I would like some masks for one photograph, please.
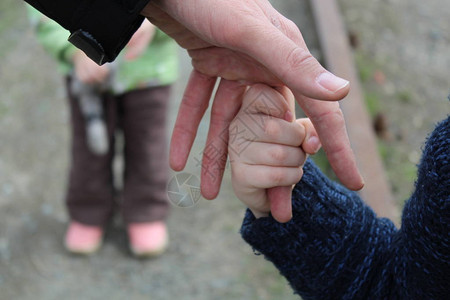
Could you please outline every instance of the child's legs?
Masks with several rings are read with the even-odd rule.
[[[170,92],[170,86],[163,86],[138,90],[125,94],[120,101],[123,108],[123,128],[125,143],[125,167],[123,197],[123,216],[125,223],[138,223],[165,220],[169,211],[169,205],[166,192],[168,176],[168,154],[166,136],[166,124],[168,104]]]
[[[78,99],[68,90],[68,96],[71,118],[72,136],[71,157],[68,189],[66,197],[66,202],[70,218],[74,220],[85,224],[102,226],[106,223],[112,212],[113,208],[113,193],[114,195],[112,168],[112,162],[114,151],[114,132],[116,128],[117,116],[117,108],[116,101],[113,97],[107,96],[103,97],[104,117],[108,129],[109,149],[107,153],[103,155],[98,155],[91,152],[88,148],[86,134],[86,122],[80,110]]]

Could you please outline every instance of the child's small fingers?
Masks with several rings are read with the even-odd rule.
[[[241,110],[242,109],[245,114],[261,114],[261,117],[270,116],[275,118],[282,119],[289,121],[289,122],[293,120],[294,116],[289,104],[282,94],[276,90],[266,85],[262,84],[255,84],[249,88],[245,94]],[[263,118],[253,118],[256,123],[260,120],[257,120]],[[263,126],[262,122],[260,125]]]
[[[305,137],[303,142],[301,146],[304,151],[309,154],[314,154],[318,152],[321,147],[321,142],[313,124],[312,123],[309,118],[302,118],[296,120],[296,123],[299,124],[304,127],[305,131]]]
[[[262,142],[275,143],[292,146],[300,146],[303,142],[305,134],[305,127],[300,125],[295,122],[290,123],[280,119],[270,118],[266,118],[263,123],[263,127],[258,130],[255,130],[256,138],[255,140]]]
[[[277,167],[258,165],[242,165],[233,167],[233,176],[236,181],[243,183],[247,186],[250,186],[254,188],[260,188],[265,189],[280,186],[289,186],[297,183],[301,178],[303,174],[302,167]]]
[[[239,117],[234,119],[229,128],[229,144],[235,148],[245,148],[249,143],[256,142],[275,143],[290,146],[301,146],[304,140],[305,134],[305,127],[295,122],[287,122],[283,120],[262,115],[259,116],[261,117],[256,120],[248,116]],[[242,149],[236,152],[241,153]],[[256,122],[260,122],[257,125]]]
[[[299,147],[276,144],[257,142],[253,142],[249,144],[247,148],[240,153],[240,160],[244,163],[252,165],[262,165],[278,167],[297,167],[303,165],[306,159],[306,153]]]

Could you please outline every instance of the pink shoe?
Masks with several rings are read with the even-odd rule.
[[[128,225],[128,232],[131,252],[138,257],[154,257],[159,255],[163,253],[166,249],[168,245],[168,237],[167,228],[165,223],[161,221],[157,222],[145,223],[134,223]]]
[[[68,251],[73,253],[87,255],[94,253],[99,249],[102,243],[103,233],[103,228],[96,226],[85,225],[75,221],[71,221],[67,230],[65,238],[65,246]]]

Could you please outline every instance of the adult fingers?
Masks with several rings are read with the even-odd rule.
[[[288,222],[292,217],[292,186],[279,186],[265,190],[270,204],[270,210],[274,219],[282,223]],[[287,156],[287,161],[285,161],[285,165],[289,163],[294,163],[294,165],[287,165],[289,166],[298,167],[299,165],[303,165],[306,159],[306,155],[303,150],[297,147],[293,147],[277,145],[277,144],[267,147],[265,152],[259,152],[270,156],[274,162],[283,160],[284,156]],[[292,114],[292,119],[295,119],[295,103],[293,95],[291,91],[285,87],[280,87],[276,89],[282,94],[288,105]],[[301,136],[299,134],[296,139],[301,140]],[[287,119],[286,119],[288,121],[292,121]]]
[[[270,203],[270,210],[272,215],[274,219],[281,223],[285,223],[291,220],[292,216],[292,203],[291,199],[292,195],[292,186],[281,186],[277,187],[271,188],[266,191],[268,199]]]
[[[241,106],[243,93],[245,92],[246,86],[240,85],[239,83],[222,79],[217,90],[211,110],[210,126],[202,160],[201,187],[202,196],[208,199],[214,199],[219,192],[225,166],[227,161],[229,132],[229,127],[231,122],[238,112]]]
[[[331,166],[339,179],[348,188],[354,190],[358,190],[362,188],[364,184],[363,179],[357,168],[355,157],[351,148],[346,129],[343,115],[338,102],[327,102],[311,99],[300,94],[295,94],[296,98],[299,104],[312,122],[319,136]]]
[[[270,206],[271,213],[275,220],[282,223],[288,222],[292,217],[292,186],[278,186],[266,190],[266,192]],[[298,147],[293,147],[274,145],[280,148],[271,149],[270,145],[265,153],[269,154],[274,159],[282,160],[284,155],[288,155],[287,163],[294,159],[295,166],[297,167],[304,164],[307,156],[303,150]],[[295,119],[295,104],[294,97],[291,91],[284,86],[277,88],[286,100],[292,113],[292,119]],[[296,139],[300,142],[303,136],[298,135]],[[302,125],[300,129],[304,128]]]
[[[178,171],[182,170],[185,166],[190,150],[195,139],[199,124],[208,106],[211,95],[215,84],[216,78],[203,75],[194,70],[191,75],[183,96],[172,135],[170,147],[170,165],[173,170]]]

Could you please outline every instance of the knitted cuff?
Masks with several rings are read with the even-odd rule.
[[[287,223],[279,223],[270,216],[265,218],[256,219],[248,209],[241,230],[242,237],[253,247],[255,251],[264,254],[267,259],[273,262],[283,275],[287,278],[294,290],[305,299],[324,299],[324,295],[338,298],[345,296],[355,296],[364,292],[363,285],[367,284],[367,278],[372,265],[384,257],[383,252],[390,242],[390,238],[396,228],[390,221],[383,219],[377,219],[373,211],[361,201],[357,194],[346,189],[328,180],[309,159],[305,164],[303,178],[294,188],[292,197],[293,213],[293,219]]]

